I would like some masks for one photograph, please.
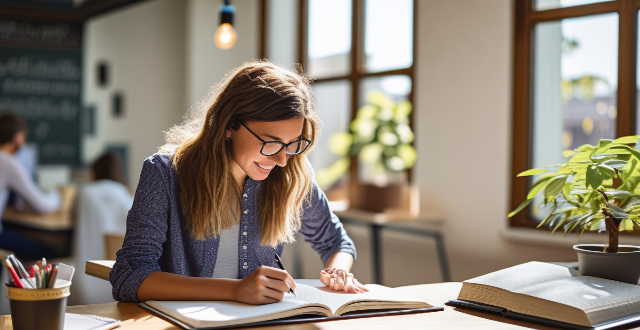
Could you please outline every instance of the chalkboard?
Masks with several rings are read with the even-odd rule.
[[[82,76],[81,25],[77,24],[32,22],[5,20],[0,19],[0,112],[13,112],[26,120],[29,126],[28,141],[37,144],[40,164],[58,164],[81,165],[81,80]]]

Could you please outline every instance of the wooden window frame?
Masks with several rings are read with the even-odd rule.
[[[418,57],[416,40],[418,40],[418,0],[412,0],[413,6],[413,54],[412,65],[407,68],[377,72],[366,72],[363,61],[364,43],[364,0],[352,0],[352,16],[351,49],[349,57],[350,65],[350,70],[348,74],[315,79],[314,84],[344,80],[349,81],[351,88],[351,102],[350,106],[351,114],[350,121],[354,119],[357,113],[360,89],[360,81],[365,78],[398,75],[406,75],[411,79],[412,83],[411,91],[408,96],[408,100],[413,103],[416,84],[415,64]],[[298,27],[296,59],[304,73],[308,71],[307,55],[308,43],[307,37],[308,33],[308,0],[298,0]],[[259,49],[260,57],[265,59],[267,50],[266,48],[268,32],[267,0],[259,0],[259,18],[261,27]],[[349,172],[350,178],[358,178],[357,157],[352,155]],[[350,179],[348,184],[349,196],[358,190],[358,180]],[[415,106],[409,117],[410,125],[413,131]],[[411,169],[407,171],[408,183],[412,181],[413,173]]]
[[[532,84],[533,52],[534,28],[536,23],[617,12],[619,16],[618,82],[617,103],[616,137],[636,134],[636,92],[637,17],[640,6],[640,0],[617,0],[578,6],[538,11],[533,9],[532,0],[514,0],[515,5],[514,62],[513,90],[512,163],[510,175],[511,189],[510,211],[516,209],[520,203],[526,199],[528,186],[528,178],[516,178],[517,174],[530,168],[530,151],[531,141],[530,122],[532,118],[532,97],[533,91]],[[510,227],[525,228],[536,228],[537,222],[526,212],[521,212],[508,220]],[[636,231],[631,234],[640,234]]]

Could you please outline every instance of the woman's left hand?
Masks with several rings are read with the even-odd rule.
[[[358,293],[370,291],[365,287],[350,273],[342,269],[332,268],[326,268],[321,271],[320,278],[321,282],[330,288],[337,291],[345,291],[353,293]]]

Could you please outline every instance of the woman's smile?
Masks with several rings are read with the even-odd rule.
[[[254,162],[260,170],[262,173],[267,174],[272,170],[274,166],[268,166],[261,164],[257,162]]]

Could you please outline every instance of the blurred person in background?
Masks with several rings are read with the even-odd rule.
[[[21,197],[34,212],[47,213],[57,210],[62,202],[59,191],[42,192],[37,186],[25,168],[16,160],[14,156],[26,142],[28,127],[23,119],[12,113],[5,113],[0,115],[0,214],[4,213],[10,191]],[[0,249],[9,250],[15,253],[16,257],[26,260],[35,260],[45,257],[53,257],[53,251],[49,248],[25,237],[19,233],[6,229],[4,231],[0,222]]]
[[[133,203],[133,198],[123,181],[123,173],[121,160],[116,153],[105,153],[95,160],[91,168],[91,182],[83,185],[78,194],[75,205],[77,214],[72,262],[77,269],[83,269],[87,260],[102,260],[106,258],[104,236],[106,234],[112,234],[124,236],[127,214]],[[111,301],[111,284],[105,281],[87,276],[81,276],[75,279],[69,304],[93,304]]]

